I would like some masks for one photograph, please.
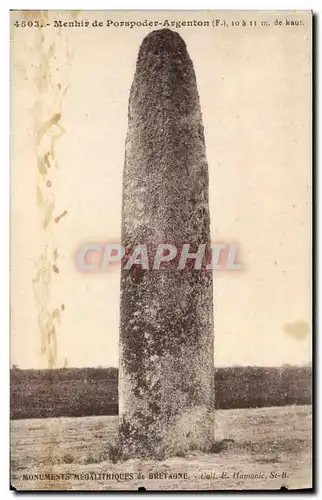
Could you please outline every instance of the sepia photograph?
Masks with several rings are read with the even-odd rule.
[[[10,275],[10,486],[15,491],[268,491],[312,489],[312,49],[313,11],[117,10],[11,10],[10,15],[10,177],[11,270]]]

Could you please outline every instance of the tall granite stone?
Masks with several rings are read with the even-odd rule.
[[[210,244],[210,222],[208,200],[208,169],[205,150],[204,132],[194,69],[184,42],[178,33],[165,29],[152,32],[144,38],[140,48],[129,100],[128,123],[123,184],[122,241],[129,256],[137,245],[148,245],[150,269],[144,269],[139,265],[132,266],[129,270],[122,267],[121,282],[119,397],[119,435],[121,454],[128,456],[160,458],[193,450],[207,451],[213,443],[214,423],[214,372],[213,291],[212,274],[203,264],[199,270],[193,267],[194,261],[189,259],[183,269],[178,269],[178,258],[161,265],[159,270],[151,269],[155,250],[160,243],[170,243],[177,246],[179,256],[183,244],[190,244],[190,252],[196,251],[200,244],[206,245],[206,254]]]

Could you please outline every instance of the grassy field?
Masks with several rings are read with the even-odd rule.
[[[113,464],[108,457],[107,444],[115,442],[117,431],[117,416],[96,416],[92,417],[16,420],[11,422],[11,483],[17,490],[116,490],[137,490],[140,486],[150,490],[198,489],[203,490],[249,489],[278,489],[285,485],[288,489],[311,487],[311,405],[249,409],[217,410],[215,432],[219,452],[211,454],[194,453],[184,458],[176,457],[159,462],[134,460]],[[150,479],[149,474],[187,474],[187,479],[164,478]],[[50,478],[44,474],[65,474],[64,479],[58,476]],[[257,477],[242,477],[246,474]]]

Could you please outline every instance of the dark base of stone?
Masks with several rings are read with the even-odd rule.
[[[152,450],[141,450],[141,454],[137,454],[137,450],[131,450],[124,440],[120,439],[114,444],[110,444],[108,448],[108,455],[110,460],[114,463],[123,462],[132,459],[141,459],[161,461],[171,457],[188,458],[192,453],[205,454],[218,454],[226,451],[233,446],[235,441],[232,439],[227,438],[219,441],[210,440],[207,446],[201,449],[192,447],[185,450],[187,451],[180,450],[174,451],[170,454],[166,454],[165,450],[158,449]]]
[[[214,412],[202,407],[190,408],[181,414],[171,418],[165,414],[161,420],[160,416],[150,416],[149,420],[145,415],[140,421],[138,415],[133,415],[131,420],[122,417],[119,432],[119,439],[118,443],[120,450],[120,456],[138,458],[152,458],[157,460],[161,460],[173,456],[185,456],[189,453],[195,451],[206,453],[210,453],[214,442]]]

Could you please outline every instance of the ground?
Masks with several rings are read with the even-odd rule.
[[[11,484],[18,490],[117,490],[136,490],[140,487],[152,490],[198,489],[203,490],[247,489],[278,489],[283,486],[291,489],[311,487],[311,405],[253,409],[217,410],[215,432],[218,445],[212,454],[191,453],[188,457],[176,457],[159,462],[133,460],[113,464],[109,458],[108,444],[116,441],[118,417],[103,416],[97,417],[14,420],[11,424]],[[186,474],[186,479],[163,478],[160,474],[157,479],[149,479],[149,473]],[[48,474],[65,474],[64,478],[58,476],[49,478]]]

